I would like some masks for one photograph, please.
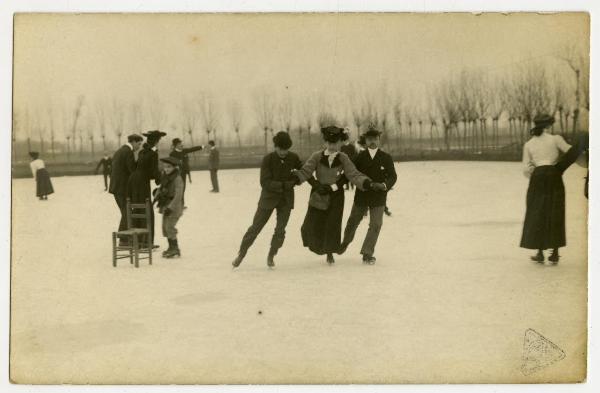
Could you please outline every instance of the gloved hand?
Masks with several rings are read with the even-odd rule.
[[[322,184],[318,186],[317,191],[319,194],[324,195],[328,194],[332,192],[332,190],[331,186]]]
[[[171,208],[167,207],[163,209],[163,215],[167,217],[170,215],[171,215],[172,211]]]
[[[378,191],[386,191],[387,189],[385,185],[386,184],[374,182],[370,185],[371,190]]]

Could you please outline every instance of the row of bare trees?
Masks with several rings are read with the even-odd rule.
[[[207,139],[219,139],[219,130],[227,130],[242,151],[242,129],[259,131],[266,150],[270,137],[277,129],[297,133],[299,146],[312,147],[311,136],[317,128],[333,123],[353,129],[355,138],[371,126],[383,131],[383,145],[398,151],[448,150],[453,149],[482,151],[491,148],[519,147],[526,139],[535,115],[542,112],[553,114],[557,119],[554,130],[561,133],[574,132],[580,128],[580,109],[589,110],[589,67],[579,52],[565,50],[557,58],[566,66],[562,73],[541,63],[518,64],[502,74],[466,68],[427,87],[425,92],[414,94],[384,80],[369,86],[351,86],[346,93],[329,94],[325,91],[302,95],[292,93],[287,87],[278,93],[265,87],[255,89],[248,107],[239,99],[229,100],[224,106],[214,94],[205,91],[183,99],[173,108],[156,97],[127,101],[114,98],[110,101],[90,100],[82,95],[57,107],[50,105],[42,111],[29,108],[14,112],[14,128],[26,138],[30,151],[32,140],[38,140],[41,152],[47,151],[55,158],[57,135],[62,135],[61,145],[69,160],[78,152],[81,159],[88,150],[94,156],[99,136],[103,151],[108,151],[111,140],[121,145],[124,132],[171,128],[173,135],[179,130],[194,144],[203,132]],[[251,132],[245,138],[254,139]],[[13,132],[14,143],[18,132]]]

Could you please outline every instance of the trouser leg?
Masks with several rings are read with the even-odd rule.
[[[211,169],[210,171],[213,190],[218,191],[219,191],[219,187],[217,174],[217,170],[215,169]]]
[[[365,255],[373,255],[378,238],[383,222],[384,206],[379,206],[375,207],[370,207],[370,214],[369,227],[361,250],[361,254]]]
[[[263,228],[269,219],[274,209],[267,209],[257,208],[251,226],[247,230],[242,240],[238,254],[245,255],[247,251]]]
[[[276,224],[273,236],[272,237],[270,250],[269,255],[276,255],[278,250],[282,247],[285,239],[285,230],[290,217],[291,211],[290,207],[277,207],[276,214]]]
[[[109,189],[108,188],[108,174],[103,174],[104,182],[105,190]]]
[[[350,244],[353,240],[357,229],[368,208],[367,206],[361,206],[353,204],[350,215],[348,219],[344,233],[344,237],[342,243],[346,244]]]
[[[178,221],[180,217],[164,216],[163,214],[163,220],[162,224],[163,236],[169,239],[176,239],[178,231],[176,227]]]
[[[128,229],[127,227],[126,196],[124,195],[119,194],[115,194],[114,197],[118,207],[120,211],[121,216],[118,229],[120,231]]]
[[[183,186],[182,201],[182,205],[185,206],[185,196],[186,186],[187,174],[182,172],[181,175],[183,182]]]

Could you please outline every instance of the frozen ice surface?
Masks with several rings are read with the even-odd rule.
[[[354,242],[333,267],[301,246],[300,228],[306,209],[309,190],[305,184],[296,190],[296,204],[287,229],[287,240],[276,258],[277,268],[272,271],[266,268],[266,255],[274,224],[274,214],[237,271],[230,269],[244,232],[251,222],[259,196],[258,169],[219,171],[222,193],[210,194],[209,172],[194,172],[186,193],[187,209],[179,224],[182,259],[166,260],[159,257],[167,242],[160,236],[160,215],[156,224],[160,248],[151,267],[144,260],[137,270],[124,258],[115,269],[111,264],[111,233],[118,224],[118,211],[111,194],[103,192],[102,176],[52,178],[56,192],[45,202],[36,200],[33,179],[13,180],[13,216],[11,380],[32,383],[203,383],[522,382],[582,379],[585,370],[587,271],[586,231],[587,203],[582,194],[584,170],[574,165],[564,176],[567,193],[567,245],[558,266],[540,266],[529,261],[530,251],[518,248],[524,211],[527,182],[518,163],[474,162],[414,162],[397,164],[399,179],[387,202],[394,216],[385,218],[376,251],[377,265],[364,266],[358,253],[368,222],[363,221]],[[564,350],[567,358],[528,377],[520,373],[524,332],[532,327]],[[353,201],[347,192],[344,221]]]

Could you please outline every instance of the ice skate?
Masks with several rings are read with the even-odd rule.
[[[163,253],[163,257],[166,258],[171,259],[169,258],[180,257],[181,255],[181,253],[179,248],[173,248],[169,250],[168,250]]]
[[[333,256],[330,252],[328,255],[327,253],[327,260],[326,258],[327,263],[331,266],[332,265],[334,265],[335,261],[334,257]]]
[[[270,254],[269,253],[267,260],[267,265],[269,269],[273,269],[275,268],[274,255]]]
[[[234,269],[238,268],[241,263],[242,263],[244,256],[245,255],[239,254],[238,255],[233,261],[232,264],[232,268]]]
[[[559,261],[560,257],[557,250],[555,250],[548,258],[548,262],[549,260],[552,264],[553,265],[557,265]]]
[[[543,264],[544,262],[544,257],[543,252],[539,251],[535,256],[531,256],[531,260],[538,263]]]
[[[376,261],[376,258],[373,256],[368,254],[364,254],[363,257],[363,263],[369,265],[374,265]]]

